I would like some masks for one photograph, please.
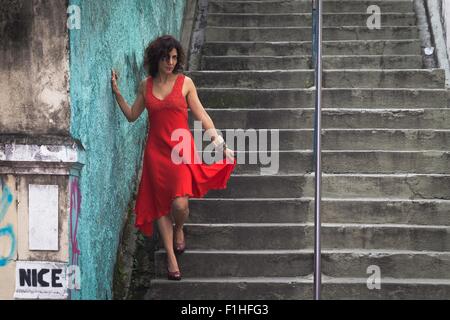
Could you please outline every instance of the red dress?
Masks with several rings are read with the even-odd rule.
[[[136,214],[135,226],[145,235],[150,237],[153,233],[153,221],[170,213],[172,201],[178,196],[203,197],[211,189],[225,189],[230,176],[236,165],[236,158],[232,164],[225,161],[217,161],[212,164],[202,163],[197,153],[194,140],[188,126],[188,107],[185,97],[181,94],[185,76],[181,74],[178,75],[171,93],[165,98],[161,100],[153,95],[153,80],[150,76],[147,81],[145,102],[149,118],[149,131],[144,156],[142,174],[134,210]],[[189,152],[185,153],[181,149],[178,153],[183,160],[182,164],[173,162],[171,157],[173,147],[182,143],[183,137],[172,141],[171,136],[175,129],[185,129],[190,138],[190,161],[186,161],[189,156]]]

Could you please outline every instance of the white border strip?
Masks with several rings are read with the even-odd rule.
[[[10,161],[33,162],[52,162],[75,163],[84,163],[82,155],[76,145],[69,146],[63,145],[36,145],[14,144],[0,144],[0,161]]]

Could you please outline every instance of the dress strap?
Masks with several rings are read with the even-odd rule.
[[[186,77],[183,73],[181,77],[182,78],[180,82],[180,88],[179,95],[184,98],[184,100],[186,99],[183,94],[183,87],[185,80]]]
[[[184,81],[185,76],[184,74],[180,74],[177,78],[177,83],[175,84],[177,92],[178,91],[182,91],[182,89]]]

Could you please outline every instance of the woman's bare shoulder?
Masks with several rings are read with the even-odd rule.
[[[191,88],[189,87],[193,87],[195,86],[193,80],[189,77],[185,75],[185,81],[188,87]]]
[[[141,85],[144,84],[148,83],[146,82],[148,81],[153,77],[149,76],[147,77],[141,81]]]
[[[139,91],[141,91],[145,94],[147,86],[148,80],[152,77],[150,76],[146,78],[141,81],[139,87]]]

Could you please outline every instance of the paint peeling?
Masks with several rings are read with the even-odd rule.
[[[0,145],[0,159],[7,161],[31,161],[54,162],[80,162],[79,150],[75,144],[70,146],[52,145],[33,145],[11,144]]]

